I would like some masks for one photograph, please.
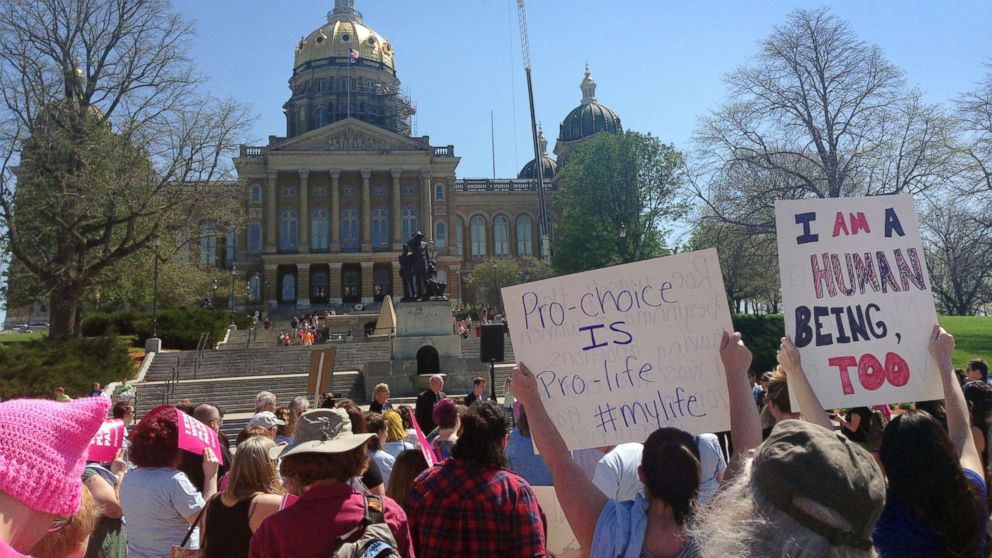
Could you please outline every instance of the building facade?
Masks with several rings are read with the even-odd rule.
[[[403,296],[397,261],[404,243],[418,230],[425,234],[437,259],[439,279],[448,283],[449,297],[462,299],[461,278],[484,258],[539,256],[539,205],[536,175],[543,170],[550,215],[554,215],[557,162],[544,152],[540,166],[531,160],[514,179],[457,179],[458,158],[453,145],[433,146],[428,136],[411,137],[410,116],[416,111],[400,91],[392,44],[364,23],[352,0],[336,0],[327,22],[297,43],[289,100],[285,103],[286,137],[271,136],[266,146],[243,146],[235,162],[248,220],[237,240],[236,270],[247,281],[249,296],[256,304],[304,311],[326,305],[369,305],[386,295]],[[565,118],[555,151],[561,161],[579,143],[597,135],[621,131],[619,117],[595,100],[595,85],[587,69],[581,85],[582,103]],[[547,149],[542,133],[541,149]]]

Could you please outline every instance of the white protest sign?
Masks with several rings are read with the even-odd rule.
[[[582,556],[581,548],[574,535],[557,498],[554,487],[548,486],[532,486],[533,491],[546,517],[547,523],[547,551],[558,558],[578,558]]]
[[[658,427],[675,427],[694,433],[729,430],[728,395],[719,349],[724,330],[733,330],[716,250],[709,249],[549,279],[502,289],[515,359],[526,364],[535,375],[546,409],[571,450],[644,440]]]
[[[912,196],[871,197],[776,201],[775,208],[785,327],[800,351],[803,367],[824,408],[851,407],[942,398],[942,391],[928,347],[933,325],[938,323]]]

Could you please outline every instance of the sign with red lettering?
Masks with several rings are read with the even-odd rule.
[[[112,462],[115,458],[118,451],[122,448],[125,435],[125,426],[122,420],[117,419],[105,421],[101,426],[90,443],[87,453],[86,461],[96,461],[102,463]]]
[[[545,406],[570,450],[633,442],[642,442],[659,427],[675,427],[694,433],[729,430],[729,408],[726,379],[718,350],[724,330],[733,330],[716,249],[712,248],[549,279],[501,289],[516,360],[525,363],[535,375]]]
[[[910,195],[777,201],[775,205],[779,258],[786,332],[792,337],[801,354],[803,369],[822,404],[829,409],[942,398],[941,385],[929,347],[929,337],[937,318],[913,200]]]
[[[178,442],[179,448],[201,455],[205,447],[210,447],[220,463],[223,464],[223,454],[221,453],[219,437],[213,429],[191,416],[179,410],[173,406],[163,405],[149,411],[142,419],[137,428],[141,428],[143,424],[153,421],[158,418],[165,418],[175,423],[178,428]]]

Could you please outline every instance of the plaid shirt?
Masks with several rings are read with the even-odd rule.
[[[418,557],[548,557],[546,547],[546,519],[529,484],[521,477],[508,470],[485,466],[463,460],[449,459],[423,472],[416,480],[405,501],[414,547]]]

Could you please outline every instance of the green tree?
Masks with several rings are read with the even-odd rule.
[[[671,145],[664,144],[652,135],[627,131],[621,134],[604,134],[584,144],[569,155],[569,160],[561,175],[562,188],[555,197],[562,214],[557,230],[552,263],[557,274],[571,273],[641,260],[665,255],[665,225],[684,216],[688,206],[680,193],[684,178],[684,162],[682,154]]]
[[[776,245],[773,238],[763,235],[748,234],[739,228],[711,216],[697,220],[685,249],[698,250],[712,247],[717,249],[727,296],[735,313],[744,313],[762,310],[771,313],[779,312],[780,292]]]
[[[34,276],[51,302],[51,336],[61,337],[79,333],[79,304],[96,280],[116,264],[148,246],[149,242],[213,197],[212,185],[231,175],[230,160],[250,122],[242,105],[199,94],[202,78],[196,74],[184,49],[194,32],[191,24],[172,12],[168,2],[123,2],[119,0],[0,2],[0,148],[0,222],[15,264]]]
[[[471,273],[464,278],[464,286],[471,291],[478,293],[477,302],[486,304],[502,312],[505,307],[502,301],[501,294],[501,288],[548,278],[554,275],[551,268],[545,261],[532,257],[525,257],[519,260],[510,258],[490,258],[480,263],[476,264]]]

